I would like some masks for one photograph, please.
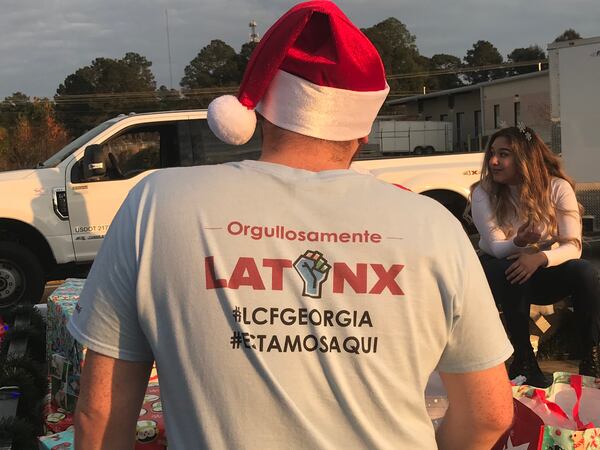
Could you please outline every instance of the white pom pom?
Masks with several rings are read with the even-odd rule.
[[[225,95],[215,99],[209,104],[207,118],[209,127],[216,136],[224,142],[235,145],[241,145],[249,141],[253,135],[255,130],[257,121],[255,112],[242,105],[236,97],[231,95]]]

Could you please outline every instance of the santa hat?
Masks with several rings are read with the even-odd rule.
[[[208,109],[208,124],[217,137],[227,143],[240,145],[252,138],[256,125],[255,110],[276,126],[308,136],[335,141],[345,141],[367,136],[370,132],[372,124],[389,91],[381,58],[373,45],[333,2],[320,0],[300,3],[287,12],[269,29],[254,51],[246,69],[237,98],[231,95],[219,97],[212,101]]]

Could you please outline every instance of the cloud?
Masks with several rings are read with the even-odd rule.
[[[173,84],[177,88],[185,67],[211,39],[222,39],[238,51],[249,36],[248,21],[256,19],[260,36],[285,11],[296,2],[286,0],[92,0],[3,0],[0,27],[3,37],[0,41],[0,99],[19,90],[31,96],[53,96],[58,86],[69,75],[98,57],[120,58],[128,51],[138,52],[153,62],[152,68],[158,84],[170,85],[165,13],[168,8]],[[410,32],[416,35],[418,48],[423,55],[430,56],[436,53],[450,53],[462,58],[473,43],[480,39],[491,41],[504,56],[515,48],[537,43],[543,48],[567,28],[574,28],[585,37],[600,35],[600,9],[596,0],[533,0],[527,1],[457,0],[450,2],[443,0],[339,0],[338,4],[359,27],[368,27],[389,17],[396,17],[407,25]]]

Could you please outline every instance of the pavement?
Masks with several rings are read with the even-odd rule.
[[[539,366],[544,373],[549,375],[555,372],[561,372],[578,373],[578,368],[579,360],[543,360],[538,362]]]

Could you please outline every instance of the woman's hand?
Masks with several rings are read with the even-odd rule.
[[[540,241],[541,236],[540,232],[534,224],[528,221],[519,227],[517,234],[513,240],[514,244],[520,247],[524,247],[530,244],[534,244]]]
[[[507,280],[512,284],[519,283],[517,284],[522,284],[529,280],[538,268],[546,265],[548,261],[546,255],[542,252],[532,253],[534,254],[522,253],[516,255],[512,255],[506,258],[517,260],[509,266],[505,273],[507,276]]]

